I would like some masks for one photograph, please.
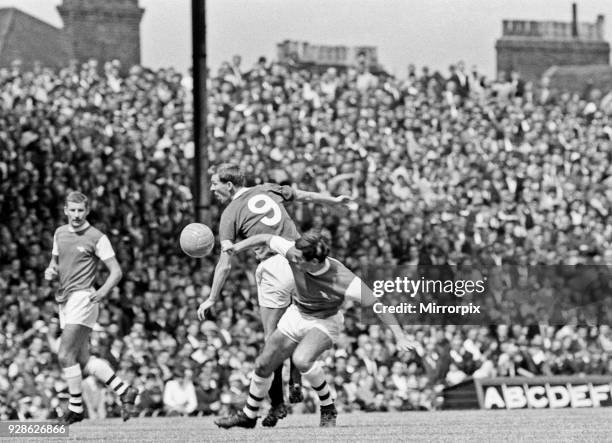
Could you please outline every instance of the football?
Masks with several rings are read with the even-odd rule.
[[[200,223],[192,223],[183,228],[180,237],[180,246],[184,253],[191,257],[200,258],[207,256],[212,252],[215,241],[213,231],[207,226]]]

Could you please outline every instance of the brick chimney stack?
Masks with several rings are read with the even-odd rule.
[[[64,23],[64,27],[66,43],[70,56],[80,61],[84,61],[93,58],[101,62],[117,59],[121,62],[123,71],[136,64],[140,64],[140,22],[145,9],[139,7],[138,0],[65,0],[57,8]]]

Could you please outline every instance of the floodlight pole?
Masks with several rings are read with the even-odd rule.
[[[208,151],[207,116],[207,62],[206,39],[206,0],[192,0],[192,26],[193,106],[194,165],[194,175],[193,192],[196,221],[210,225],[211,221],[210,206],[210,195],[208,171],[209,167]]]

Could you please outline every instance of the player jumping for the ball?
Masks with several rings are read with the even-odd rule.
[[[317,393],[320,401],[320,426],[335,426],[337,413],[322,367],[317,361],[320,355],[336,341],[343,326],[343,316],[339,309],[347,297],[367,307],[377,302],[370,289],[354,274],[340,262],[328,256],[329,248],[319,233],[307,233],[293,242],[274,235],[255,235],[232,246],[227,244],[223,247],[228,254],[267,243],[273,251],[287,258],[295,279],[296,289],[292,304],[286,311],[256,361],[247,399],[244,409],[232,415],[218,419],[215,423],[222,428],[240,427],[251,428],[256,425],[258,410],[263,396],[270,385],[273,372],[290,355],[295,365]],[[395,334],[397,348],[402,351],[414,349],[415,345],[407,339],[393,314],[383,313],[377,315]]]
[[[285,202],[302,201],[329,204],[342,204],[350,202],[350,198],[345,196],[331,197],[319,193],[297,190],[290,187],[269,183],[246,188],[244,174],[238,166],[226,164],[219,166],[211,178],[211,189],[217,199],[223,203],[229,202],[221,215],[219,227],[219,238],[222,246],[231,244],[242,238],[247,238],[257,234],[274,234],[292,241],[299,237],[298,229],[284,207]],[[289,264],[283,256],[272,251],[263,244],[255,250],[257,258],[260,262],[256,271],[258,299],[265,338],[267,340],[275,329],[279,320],[289,305],[295,285]],[[230,254],[222,251],[216,266],[209,298],[200,305],[198,311],[198,319],[204,319],[206,311],[215,303],[231,270]],[[268,415],[261,423],[265,426],[275,426],[278,420],[288,415],[284,400],[281,365],[277,369],[269,392],[271,405]],[[301,390],[299,373],[292,364],[289,391],[289,400],[293,403],[300,402],[303,398]]]
[[[69,223],[60,227],[54,233],[52,257],[44,276],[49,281],[59,277],[60,288],[56,295],[56,300],[59,304],[60,327],[62,328],[58,353],[59,361],[66,379],[70,396],[68,411],[61,419],[62,424],[71,424],[83,420],[84,416],[82,398],[82,373],[86,372],[94,376],[111,388],[118,394],[122,403],[122,416],[124,421],[130,418],[138,391],[118,377],[107,361],[89,355],[89,339],[91,331],[98,318],[98,306],[122,278],[122,272],[108,237],[88,223],[86,218],[90,211],[87,197],[79,192],[72,192],[66,197],[64,211]],[[97,289],[93,288],[97,264],[101,260],[109,270],[109,275],[103,285]]]

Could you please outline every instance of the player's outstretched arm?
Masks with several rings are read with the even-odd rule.
[[[201,303],[197,311],[197,316],[200,321],[204,320],[206,312],[213,306],[219,296],[224,285],[231,270],[231,255],[224,249],[228,245],[232,245],[232,243],[228,241],[223,241],[221,244],[222,250],[217,265],[216,265],[210,294],[207,300]]]
[[[403,351],[416,350],[416,352],[420,354],[420,346],[407,338],[399,324],[394,314],[392,314],[387,312],[377,313],[377,315],[380,319],[393,333],[395,337],[397,347]],[[350,293],[346,295],[359,302],[362,307],[370,307],[374,305],[377,300],[374,296],[370,288],[359,279],[356,277],[356,284],[349,288]],[[359,287],[357,289],[357,282]]]
[[[302,256],[300,251],[295,248],[294,243],[279,236],[268,234],[257,234],[235,244],[228,243],[223,250],[231,254],[236,252],[240,252],[250,248],[265,245],[269,246],[272,251],[286,257],[288,261],[294,263],[300,260]]]
[[[340,204],[346,205],[350,207],[349,204],[353,201],[352,197],[346,195],[342,195],[334,197],[317,192],[306,191],[297,189],[295,191],[295,200],[298,201],[311,202],[319,204],[327,204],[331,205]]]
[[[234,244],[230,244],[222,245],[222,250],[229,253],[236,253],[255,247],[265,245],[269,245],[271,240],[273,236],[272,234],[257,234],[252,236]]]
[[[99,302],[108,296],[111,291],[119,282],[123,276],[121,268],[115,256],[113,256],[103,261],[109,271],[109,275],[106,280],[104,284],[97,290],[90,295],[90,301],[95,303]]]

